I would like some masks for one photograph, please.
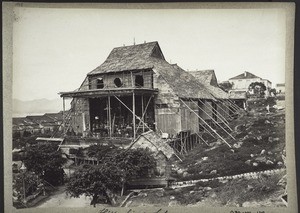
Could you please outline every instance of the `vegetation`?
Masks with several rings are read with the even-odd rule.
[[[48,182],[53,185],[58,185],[62,183],[63,181],[63,175],[62,165],[64,164],[65,160],[57,149],[57,146],[52,144],[47,144],[39,145],[35,145],[37,144],[26,147],[25,150],[24,162],[27,169],[29,171],[34,172],[42,178]]]
[[[104,197],[109,204],[116,205],[116,194],[120,192],[123,193],[124,187],[127,181],[132,178],[149,176],[155,168],[155,160],[147,150],[140,149],[134,150],[124,150],[114,147],[106,147],[102,145],[95,145],[88,149],[89,156],[97,156],[100,161],[101,158],[101,163],[98,165],[82,165],[74,174],[67,185],[67,192],[74,197],[78,197],[83,194],[92,197],[91,205],[95,205],[100,197]],[[95,152],[90,151],[94,147]]]
[[[265,85],[261,82],[252,82],[249,86],[249,90],[253,90],[254,94],[258,97],[264,97],[266,89],[267,89]]]

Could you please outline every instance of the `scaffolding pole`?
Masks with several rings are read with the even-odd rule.
[[[132,111],[133,115],[133,137],[135,140],[136,136],[136,128],[135,130],[136,125],[135,114],[136,116],[135,107],[135,96],[134,91],[132,95],[133,109],[133,113]]]
[[[142,119],[144,122],[144,97],[142,93],[141,97],[141,101],[142,113]],[[145,130],[145,127],[143,123],[143,129],[142,127],[143,130],[143,134]],[[139,127],[139,126],[138,124],[137,131]],[[140,125],[140,122],[139,123]]]
[[[241,108],[231,100],[229,99],[227,100],[235,107],[237,111],[241,110],[245,110]]]
[[[230,107],[225,104],[225,103],[229,103],[225,101],[227,100],[224,100],[224,103],[222,103],[224,107],[225,107],[231,112],[234,114],[237,113],[235,111],[230,108]],[[232,116],[231,115],[231,117],[232,117]]]
[[[221,104],[220,104],[217,103],[219,102],[214,101],[217,106],[219,106],[219,107],[227,116],[230,116],[228,117],[232,119],[233,118],[228,112],[223,109],[223,107],[220,107],[220,106],[222,104],[224,107],[224,104],[220,102]]]
[[[65,127],[65,97],[63,97],[63,129],[64,135],[66,133],[65,130],[66,130]]]
[[[151,100],[153,96],[154,95],[150,96],[150,97],[147,103],[144,111],[142,115],[142,119],[144,122],[144,117],[146,113]],[[140,125],[141,121],[140,121],[136,129],[138,129]],[[143,123],[143,132],[144,130],[144,126],[145,126]]]
[[[134,114],[132,110],[123,102],[115,95],[114,96],[124,107],[125,105],[125,109],[126,107],[134,116],[132,117],[135,117],[140,121],[143,123],[144,123],[145,126],[150,129],[151,128],[138,117],[138,116]]]
[[[111,103],[110,96],[108,96],[108,115],[109,129],[109,136],[111,139],[112,135],[112,131],[111,116]]]
[[[212,119],[212,121],[216,124],[227,134],[233,139],[235,140],[235,138],[228,132],[226,132],[228,131],[224,129],[218,122],[214,121],[214,120],[206,111],[202,109],[197,105],[199,109],[201,109],[208,117]],[[193,100],[190,99],[192,102],[196,104]]]
[[[213,112],[213,110],[209,110],[216,115],[221,121],[223,121],[226,126],[232,131],[234,131],[226,124],[228,124],[228,120],[227,122],[226,118],[224,118],[216,109],[216,113]],[[204,106],[204,102],[201,101],[201,99],[198,99],[198,102],[199,100]],[[219,106],[214,102],[216,104],[217,108]]]
[[[205,141],[203,137],[196,132],[194,133],[202,140],[203,140],[204,143],[208,146],[209,146],[207,142]],[[177,115],[181,116],[181,118],[185,118],[178,112],[177,113],[175,112]],[[171,112],[173,112],[169,109],[171,108],[166,108]],[[192,122],[188,121],[189,124],[192,124],[190,123]],[[174,128],[173,130],[176,132],[176,131]],[[211,136],[215,138],[212,134]],[[201,123],[200,125],[202,126]]]
[[[231,145],[227,143],[227,141],[214,130],[208,125],[204,119],[203,119],[193,110],[181,99],[179,100],[192,112],[205,123],[206,123],[209,128],[220,138],[224,141],[224,143],[230,147],[231,149]]]

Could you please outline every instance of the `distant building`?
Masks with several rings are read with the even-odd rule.
[[[278,83],[280,84],[276,84],[276,91],[278,94],[282,94],[283,93],[284,95],[285,91],[285,83]]]
[[[249,72],[245,71],[245,72],[241,74],[229,79],[229,81],[233,86],[232,85],[232,90],[239,91],[243,91],[247,92],[250,84],[254,82],[262,82],[266,87],[268,92],[271,89],[272,85],[272,84],[269,80],[265,79],[263,79]]]

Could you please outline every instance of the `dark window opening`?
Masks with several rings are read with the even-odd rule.
[[[135,78],[135,86],[138,87],[143,87],[144,85],[144,80],[142,75],[136,75]]]
[[[123,84],[121,79],[120,78],[116,78],[114,79],[114,83],[117,87],[121,87]]]
[[[104,88],[104,83],[102,78],[98,78],[100,79],[97,79],[96,83],[96,87],[97,89],[101,89]]]

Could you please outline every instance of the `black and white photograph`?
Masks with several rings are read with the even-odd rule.
[[[190,212],[231,212],[296,212],[294,131],[293,126],[293,77],[292,58],[294,7],[290,3],[258,4],[180,4],[176,6],[168,4],[58,4],[16,3],[8,5],[6,20],[10,29],[10,58],[6,59],[10,65],[4,66],[6,90],[10,93],[7,103],[11,105],[4,115],[7,119],[5,147],[6,185],[6,202],[10,203],[8,209],[13,212],[64,212],[73,209],[96,212],[183,212],[187,206]]]

